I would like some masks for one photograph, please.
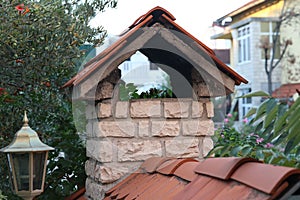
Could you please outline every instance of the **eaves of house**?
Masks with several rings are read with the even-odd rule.
[[[278,20],[278,16],[273,16],[272,12],[268,11],[264,14],[260,13],[260,12],[277,4],[280,6],[278,3],[283,0],[253,0],[235,10],[219,18],[213,22],[214,27],[215,26],[222,27],[224,28],[223,32],[211,36],[211,39],[232,39],[231,32],[232,29],[235,29],[252,21],[273,21]],[[261,14],[256,14],[259,13]]]
[[[229,24],[224,23],[224,20],[227,18],[231,18],[232,21],[229,23],[232,24],[238,21],[239,21],[247,16],[266,8],[279,2],[281,0],[253,0],[235,10],[221,17],[214,22],[214,26],[215,25],[223,27],[227,26]]]

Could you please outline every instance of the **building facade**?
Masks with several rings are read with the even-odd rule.
[[[287,41],[293,41],[288,46],[283,58],[273,72],[272,77],[272,91],[278,88],[283,84],[295,83],[299,81],[299,66],[297,58],[300,56],[298,43],[299,41],[299,34],[295,31],[299,24],[297,19],[299,7],[299,0],[253,0],[243,6],[216,20],[213,24],[222,31],[212,36],[212,39],[226,39],[231,41],[230,58],[231,56],[230,64],[235,70],[246,78],[250,82],[246,85],[237,86],[236,96],[240,96],[251,92],[262,91],[268,92],[268,81],[265,69],[265,55],[264,45],[270,45],[267,54],[268,58],[274,57],[274,63],[278,61]],[[238,100],[236,105],[232,105],[238,107],[240,121],[250,108],[261,104],[261,98],[243,98]],[[280,42],[274,43],[275,49],[274,53],[269,49],[273,47],[273,40],[276,35],[275,27],[280,20],[283,14],[288,19],[283,21],[279,32]]]

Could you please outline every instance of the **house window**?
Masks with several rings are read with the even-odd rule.
[[[150,62],[150,70],[158,70],[158,66],[154,63]]]
[[[261,22],[260,26],[261,30],[261,32],[260,45],[262,49],[261,53],[262,59],[265,59],[265,48],[269,48],[268,51],[268,55],[267,53],[268,58],[271,58],[273,55],[273,53],[271,49],[273,44],[273,40],[276,35],[276,32],[274,32],[276,26],[276,22]],[[274,58],[277,59],[280,57],[280,41],[278,37],[275,50]]]
[[[245,116],[250,109],[251,109],[252,105],[252,98],[250,97],[246,97],[248,98],[242,98],[241,101],[241,110],[242,108],[241,112],[242,116]],[[241,94],[242,96],[247,94],[251,93],[251,88],[248,88],[240,90],[241,92]]]
[[[238,29],[238,39],[237,37],[238,43],[238,62],[240,63],[248,61],[250,61],[251,57],[250,52],[250,29],[249,24]]]
[[[129,71],[130,67],[130,62],[125,61],[123,66],[125,67],[123,68],[125,71]]]

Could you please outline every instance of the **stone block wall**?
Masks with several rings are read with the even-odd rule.
[[[142,162],[149,157],[156,156],[184,158],[193,158],[202,159],[214,145],[211,137],[214,133],[214,125],[211,118],[214,116],[212,102],[207,98],[196,100],[185,98],[183,99],[145,99],[126,101],[118,101],[111,99],[101,100],[95,106],[95,102],[87,106],[86,113],[88,119],[87,130],[87,139],[86,144],[88,161],[86,163],[86,172],[88,177],[86,183],[86,196],[91,199],[102,199],[105,191],[139,167]]]

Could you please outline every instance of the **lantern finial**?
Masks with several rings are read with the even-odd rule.
[[[24,111],[24,116],[23,121],[24,125],[22,126],[28,126],[28,121],[29,121],[27,117],[26,111]]]

